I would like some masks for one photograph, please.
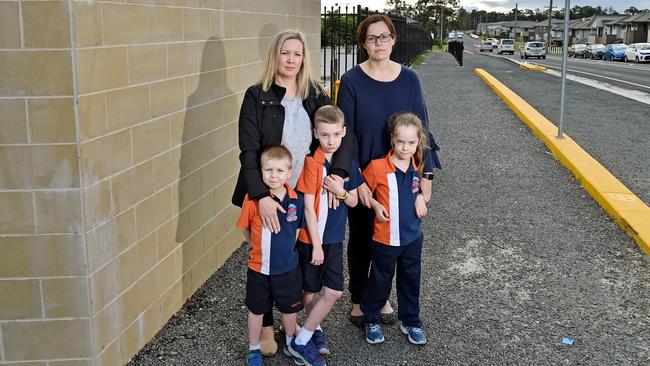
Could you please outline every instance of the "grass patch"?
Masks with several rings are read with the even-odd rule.
[[[425,51],[420,54],[412,61],[410,66],[416,66],[421,64],[426,58],[429,52],[432,52],[430,51]]]

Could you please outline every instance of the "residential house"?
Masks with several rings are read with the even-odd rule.
[[[518,21],[516,22],[513,21],[509,22],[504,22],[503,29],[506,33],[502,35],[505,37],[515,38],[524,42],[534,40],[536,40],[535,35],[535,27],[538,22],[532,21]]]
[[[635,43],[646,42],[650,42],[650,12],[646,12],[642,13],[639,13],[628,17],[621,21],[625,26],[625,32],[624,39],[626,44]]]
[[[573,20],[569,23],[569,44],[580,43],[588,43],[588,37],[595,32],[590,25],[592,17],[588,17],[590,18],[585,18]]]
[[[563,26],[563,20],[559,19],[551,19],[551,43],[562,42]],[[546,19],[535,23],[535,40],[543,41],[547,41],[548,25],[548,19]],[[559,27],[560,31],[555,30]]]
[[[623,42],[625,37],[626,29],[627,24],[623,22],[631,16],[625,16],[617,20],[612,21],[604,22],[604,29],[605,35],[609,41],[609,39],[613,39],[607,43],[619,42]]]
[[[591,20],[588,26],[591,28],[591,34],[588,35],[587,39],[587,43],[591,44],[598,43],[606,44],[610,43],[616,39],[616,35],[610,35],[606,34],[605,29],[608,23],[617,21],[627,17],[626,15],[599,15],[591,17]]]

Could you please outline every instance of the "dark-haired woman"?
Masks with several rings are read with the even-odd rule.
[[[337,103],[345,115],[347,129],[356,135],[358,147],[358,160],[363,168],[372,160],[386,155],[390,149],[390,133],[387,127],[387,122],[392,115],[404,112],[415,113],[423,122],[425,130],[429,131],[429,120],[427,111],[419,80],[414,71],[391,60],[390,57],[397,40],[395,27],[388,16],[379,14],[369,16],[360,23],[357,29],[357,42],[369,58],[342,75]],[[360,306],[367,283],[371,259],[370,251],[373,229],[374,213],[369,207],[371,192],[365,184],[359,187],[359,199],[363,204],[349,210],[349,233],[348,254],[349,284],[352,306],[350,321],[359,327],[363,324],[363,313]],[[434,168],[441,168],[436,152],[439,148],[429,132],[429,148],[426,152],[422,188],[430,196]],[[381,310],[383,323],[391,323],[395,321],[394,311],[388,301]]]

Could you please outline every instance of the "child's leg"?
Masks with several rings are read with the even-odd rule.
[[[377,324],[381,322],[380,310],[385,304],[389,297],[396,265],[396,260],[402,250],[402,247],[393,247],[378,243],[373,242],[371,247],[372,257],[372,261],[369,281],[365,291],[361,306],[365,318],[363,322]]]
[[[249,311],[248,316],[248,328],[249,346],[259,346],[260,342],[260,338],[262,326],[262,319],[263,315],[256,315]]]
[[[313,333],[320,324],[331,310],[335,303],[342,295],[342,291],[333,290],[325,286],[325,290],[323,296],[317,301],[315,305],[309,313],[309,315],[303,327],[303,329]]]
[[[287,337],[293,337],[295,336],[296,328],[296,322],[297,320],[296,313],[290,314],[284,314],[284,312],[281,316],[283,326]]]
[[[419,315],[420,311],[419,300],[420,291],[421,269],[422,237],[420,239],[404,247],[404,250],[397,261],[397,280],[398,315],[401,322],[406,326],[417,327],[421,327],[422,323]]]
[[[317,302],[318,298],[316,294],[312,292],[304,291],[303,300],[304,305],[305,309],[305,313],[308,315],[310,314],[314,306]]]

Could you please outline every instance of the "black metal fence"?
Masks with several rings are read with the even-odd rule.
[[[322,55],[321,72],[323,82],[329,82],[330,90],[334,90],[334,84],[344,72],[367,59],[367,54],[360,48],[355,39],[357,25],[370,14],[379,13],[360,6],[350,8],[346,7],[325,7],[321,17],[321,51]],[[391,59],[401,64],[408,65],[421,53],[431,49],[432,43],[431,35],[418,22],[406,17],[388,13],[395,26],[397,35],[397,43],[391,54]]]

